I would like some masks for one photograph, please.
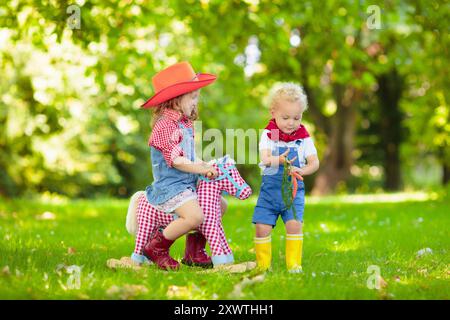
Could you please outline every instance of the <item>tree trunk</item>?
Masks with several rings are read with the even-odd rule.
[[[403,115],[400,109],[399,102],[402,94],[403,86],[403,80],[394,68],[390,73],[384,74],[378,77],[378,82],[379,88],[377,92],[381,114],[380,132],[384,155],[384,166],[385,174],[384,187],[388,190],[396,190],[400,189],[402,185],[400,159],[399,151],[402,140],[402,123]]]
[[[448,162],[449,157],[447,149],[448,148],[444,146],[440,146],[437,152],[437,156],[439,160],[442,164],[442,179],[441,181],[443,186],[446,186],[449,181],[450,177],[450,169],[449,160]]]
[[[328,145],[312,190],[312,195],[320,195],[332,193],[340,181],[345,181],[350,175],[350,169],[353,162],[352,154],[354,146],[354,141],[356,122],[356,112],[354,106],[356,95],[356,91],[352,88],[340,86],[336,85],[334,89],[337,106],[337,110],[331,119],[328,137]]]
[[[448,164],[444,163],[443,166],[443,177],[442,182],[444,186],[449,182],[450,176],[450,166]]]

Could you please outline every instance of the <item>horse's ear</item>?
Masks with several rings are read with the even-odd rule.
[[[229,156],[231,155],[226,154],[223,159],[224,159],[224,163],[235,165],[236,163],[234,159]]]
[[[228,163],[228,161],[229,155],[227,154],[225,155],[221,158],[219,160],[220,163],[224,164]]]

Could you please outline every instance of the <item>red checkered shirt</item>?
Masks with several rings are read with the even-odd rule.
[[[179,156],[185,156],[180,144],[183,138],[183,133],[179,125],[179,121],[183,124],[185,128],[193,128],[192,121],[188,118],[177,111],[172,109],[164,109],[160,118],[155,124],[149,140],[148,145],[153,147],[162,152],[164,159],[169,167],[173,167],[173,160]]]

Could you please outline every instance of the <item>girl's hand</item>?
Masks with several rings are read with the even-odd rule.
[[[214,179],[219,175],[217,171],[213,166],[209,165],[205,165],[205,169],[203,173],[205,175],[209,178],[212,179]]]

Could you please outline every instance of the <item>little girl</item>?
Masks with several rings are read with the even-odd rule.
[[[196,187],[198,175],[207,175],[212,178],[216,178],[218,174],[214,167],[195,158],[194,137],[192,121],[197,118],[197,109],[199,89],[210,84],[215,81],[216,76],[210,74],[196,73],[188,62],[180,62],[169,67],[156,74],[152,79],[153,86],[156,93],[141,106],[145,108],[154,108],[153,128],[149,142],[154,182],[146,188],[146,195],[148,202],[156,208],[169,214],[175,212],[179,218],[169,224],[163,231],[159,231],[147,244],[143,250],[143,255],[155,263],[159,268],[175,270],[179,268],[179,263],[169,255],[169,249],[176,239],[194,229],[202,223],[204,216],[197,200]]]
[[[282,197],[282,185],[284,165],[288,161],[291,165],[291,173],[298,172],[301,176],[313,174],[319,167],[319,162],[316,149],[313,142],[305,128],[301,123],[303,113],[307,108],[307,98],[300,86],[293,83],[284,83],[278,88],[273,90],[270,100],[270,109],[272,118],[262,134],[259,146],[261,160],[260,165],[263,176],[259,197],[254,212],[252,221],[256,226],[255,248],[258,267],[263,270],[271,268],[271,232],[280,214],[286,228],[286,262],[288,271],[292,273],[302,272],[302,250],[303,238],[302,229],[305,191],[303,181],[299,181],[298,190],[292,204],[295,208],[295,215],[292,207],[287,208]]]

